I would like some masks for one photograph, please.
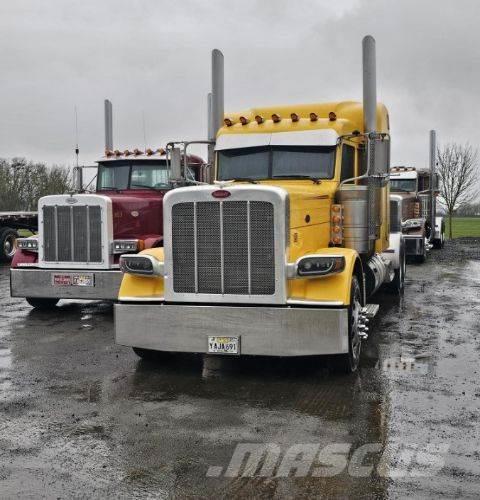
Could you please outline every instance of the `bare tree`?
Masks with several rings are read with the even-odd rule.
[[[463,145],[453,143],[445,146],[437,151],[438,165],[437,170],[440,180],[440,203],[445,206],[449,219],[449,238],[452,238],[452,216],[455,210],[472,201],[478,194],[477,186],[478,178],[478,150],[473,148],[468,144]]]
[[[25,210],[27,211],[36,210],[39,197],[51,194],[62,194],[70,191],[73,189],[70,171],[65,168],[57,166],[48,167],[42,163],[30,162],[23,158],[14,158],[11,160],[0,159],[0,211],[17,210]]]

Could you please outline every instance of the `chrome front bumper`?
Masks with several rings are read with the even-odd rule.
[[[72,270],[22,269],[16,268],[10,270],[10,285],[12,297],[50,298],[67,299],[96,300],[116,300],[121,282],[122,278],[122,273],[118,270],[97,271],[93,270]],[[94,275],[94,286],[54,286],[52,283],[52,274],[80,274],[83,272]]]
[[[293,356],[339,354],[348,352],[348,312],[347,308],[219,306],[164,304],[139,304],[117,303],[115,307],[115,336],[117,344],[160,351],[206,353],[208,336],[240,336],[241,355]]]

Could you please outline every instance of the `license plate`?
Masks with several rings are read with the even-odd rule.
[[[89,287],[94,287],[94,277],[93,273],[63,273],[61,274],[52,274],[52,285],[56,287],[72,286]]]
[[[217,354],[240,354],[240,337],[224,336],[208,336],[208,353]]]

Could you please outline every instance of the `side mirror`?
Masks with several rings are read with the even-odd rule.
[[[171,170],[170,175],[172,180],[178,180],[182,179],[182,157],[180,148],[172,148],[170,155],[170,166]]]

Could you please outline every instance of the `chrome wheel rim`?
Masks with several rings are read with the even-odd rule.
[[[354,298],[352,305],[351,324],[351,339],[352,359],[354,369],[357,365],[359,360],[360,355],[361,341],[359,334],[359,319],[361,308],[357,289]]]
[[[10,258],[11,256],[12,258],[15,253],[16,247],[16,240],[15,236],[12,235],[8,235],[4,242],[4,255],[5,255]]]

